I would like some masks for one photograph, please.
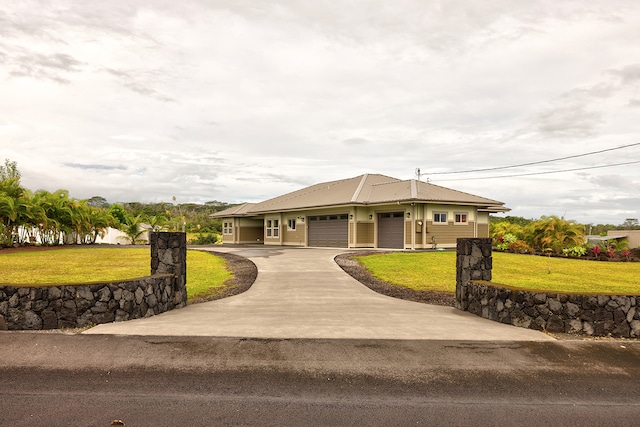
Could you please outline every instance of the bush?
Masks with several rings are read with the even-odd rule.
[[[566,248],[562,250],[563,254],[570,257],[581,257],[586,255],[587,251],[587,249],[583,246],[575,246],[567,248]]]
[[[505,251],[509,250],[509,245],[517,241],[517,237],[512,234],[508,233],[503,236],[497,238],[496,247],[496,249],[501,251]]]
[[[517,240],[517,241],[509,243],[508,246],[508,251],[512,253],[517,253],[522,254],[529,253],[533,253],[533,249],[525,242],[521,240]]]
[[[190,240],[190,244],[198,245],[215,244],[221,243],[218,235],[216,234],[211,233],[207,234],[200,234],[197,238]]]

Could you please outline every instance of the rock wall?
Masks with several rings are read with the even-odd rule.
[[[186,284],[186,235],[182,233],[152,233],[151,253],[152,275],[147,277],[125,281],[109,282],[86,285],[53,286],[45,287],[26,287],[0,286],[0,330],[32,330],[82,327],[92,324],[98,324],[147,317],[177,308],[185,306],[187,301]]]
[[[640,300],[640,296],[600,295],[552,293],[526,291],[490,283],[490,274],[486,272],[487,266],[491,266],[491,251],[487,252],[487,241],[490,249],[490,239],[459,239],[457,249],[458,274],[456,288],[456,307],[488,319],[521,327],[557,333],[567,333],[594,336],[640,337],[640,311],[637,304]]]

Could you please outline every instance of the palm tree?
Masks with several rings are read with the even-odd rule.
[[[98,236],[104,237],[109,227],[116,227],[116,221],[110,213],[106,209],[93,207],[91,209],[90,221],[91,221],[92,236],[90,242],[91,244],[95,244],[96,240]]]
[[[130,244],[134,245],[139,239],[145,230],[140,227],[142,222],[141,215],[138,215],[134,217],[129,215],[126,219],[126,223],[122,230],[126,234],[126,238],[130,240]]]
[[[0,193],[0,245],[10,245],[13,243],[12,234],[12,224],[16,221],[17,213],[15,206],[15,200],[11,197],[5,194]]]

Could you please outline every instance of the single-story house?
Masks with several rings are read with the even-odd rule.
[[[417,249],[440,247],[455,247],[457,237],[489,237],[489,214],[508,211],[501,202],[416,180],[402,180],[378,174],[365,174],[356,177],[317,184],[259,203],[247,203],[213,214],[213,217],[222,218],[223,244],[237,244],[262,243],[269,245],[321,247]]]

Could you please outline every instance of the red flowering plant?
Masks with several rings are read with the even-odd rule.
[[[601,249],[599,245],[594,245],[591,250],[596,258],[598,257],[601,252]]]
[[[631,253],[630,250],[626,249],[623,252],[624,256],[625,256],[627,261],[629,261],[630,253]]]

